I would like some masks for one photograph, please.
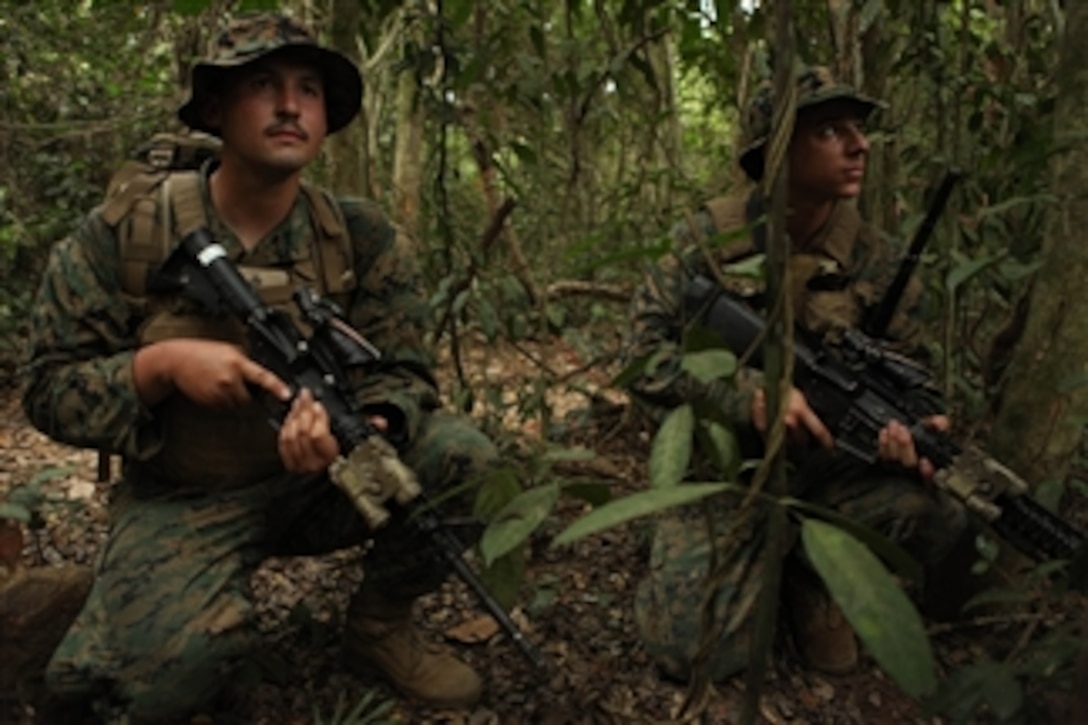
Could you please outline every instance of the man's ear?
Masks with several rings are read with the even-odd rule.
[[[216,130],[220,128],[222,124],[224,112],[224,106],[222,96],[218,94],[206,96],[202,101],[199,111],[200,117],[206,128]]]

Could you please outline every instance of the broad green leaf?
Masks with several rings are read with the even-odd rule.
[[[17,504],[0,502],[0,520],[14,520],[24,523],[28,523],[31,519],[31,512],[26,507]]]
[[[695,422],[694,412],[691,405],[683,405],[670,412],[657,432],[653,441],[649,463],[650,483],[653,488],[667,488],[678,485],[687,472],[692,452],[692,439]]]
[[[681,363],[681,367],[702,382],[707,383],[717,380],[732,378],[736,371],[737,363],[735,355],[731,352],[722,348],[704,350],[697,352],[684,354]]]
[[[782,498],[782,505],[788,508],[795,509],[832,524],[846,531],[870,549],[887,565],[899,575],[921,587],[924,583],[924,569],[917,559],[896,543],[881,533],[863,524],[832,509],[790,497]]]
[[[480,572],[480,577],[489,593],[505,608],[510,608],[515,602],[524,577],[525,565],[525,556],[523,550],[514,550],[490,563]]]
[[[590,512],[570,525],[552,541],[552,547],[566,545],[585,537],[643,516],[660,512],[679,505],[689,504],[715,494],[731,489],[730,484],[700,483],[692,483],[669,488],[655,489],[634,494],[615,500]]]
[[[802,525],[802,538],[805,552],[857,634],[884,670],[910,695],[920,698],[935,691],[936,680],[932,650],[919,614],[895,580],[872,553],[860,542],[841,528],[813,519],[806,519]]]
[[[487,526],[481,539],[480,547],[486,566],[490,565],[525,541],[551,511],[559,494],[559,488],[554,483],[530,489],[516,497],[500,510],[494,521]]]
[[[719,421],[711,419],[700,419],[697,432],[704,447],[712,457],[718,472],[724,480],[735,480],[742,459],[739,444],[733,429]]]
[[[473,515],[488,522],[523,491],[517,473],[512,467],[508,465],[489,470],[479,485],[475,498]]]

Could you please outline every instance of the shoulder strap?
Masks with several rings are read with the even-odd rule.
[[[118,194],[108,202],[102,213],[103,220],[116,228],[122,267],[122,285],[125,292],[135,296],[145,296],[149,276],[168,256],[176,240],[198,227],[207,223],[200,192],[198,172],[193,171],[151,173],[136,177],[118,190]]]
[[[352,241],[343,211],[340,205],[328,191],[304,181],[301,186],[314,219],[314,225],[318,240],[318,262],[323,278],[326,295],[343,295],[355,288],[356,282]]]

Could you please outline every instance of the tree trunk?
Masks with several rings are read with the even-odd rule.
[[[416,69],[411,62],[398,76],[395,104],[396,136],[392,175],[394,218],[410,236],[418,239],[424,143],[423,138],[424,115]]]
[[[327,146],[330,159],[330,187],[338,193],[359,196],[367,194],[364,171],[366,167],[366,118],[361,117],[330,138]],[[361,17],[360,4],[354,0],[332,0],[330,25],[330,40],[333,47],[362,67],[357,35]]]
[[[1084,360],[1088,353],[1088,298],[1083,293],[1084,280],[1088,278],[1088,251],[1081,232],[1088,226],[1088,148],[1076,141],[1088,130],[1088,46],[1082,40],[1082,31],[1088,32],[1088,4],[1072,3],[1067,6],[1067,26],[1060,53],[1057,80],[1059,91],[1055,120],[1056,147],[1071,149],[1053,161],[1051,190],[1060,198],[1050,215],[1048,231],[1043,243],[1043,265],[1034,288],[1024,334],[1012,361],[1008,386],[992,437],[993,450],[1001,451],[1007,462],[1035,482],[1064,480],[1072,457],[1081,442],[1084,416],[1088,413],[1088,386],[1069,384],[1075,378],[1084,374]]]

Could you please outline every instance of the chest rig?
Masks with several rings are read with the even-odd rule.
[[[853,281],[855,249],[864,225],[853,205],[838,203],[823,231],[804,250],[792,252],[789,258],[789,299],[796,324],[820,337],[859,326],[868,296]],[[729,292],[749,300],[757,308],[765,307],[765,280],[749,275],[738,275],[734,271],[740,263],[766,252],[765,223],[760,205],[750,197],[735,195],[713,199],[703,205],[713,234],[725,234],[749,226],[753,230],[712,251],[708,263],[716,266],[724,285]]]
[[[102,219],[114,229],[119,242],[123,290],[142,306],[142,321],[137,332],[141,346],[176,338],[201,338],[228,342],[247,347],[244,327],[233,319],[216,317],[179,295],[157,293],[151,280],[182,237],[194,228],[209,226],[199,171],[166,171],[136,176],[114,191],[101,210]],[[276,431],[268,424],[269,413],[259,400],[238,409],[209,409],[197,405],[176,392],[154,410],[162,429],[163,448],[149,460],[129,463],[143,473],[177,483],[206,489],[248,485],[283,471],[276,445]],[[356,285],[351,240],[340,206],[327,192],[305,183],[300,187],[310,216],[310,243],[300,246],[273,266],[239,265],[239,269],[265,304],[288,312],[306,329],[292,298],[298,288],[307,286],[344,307]]]

